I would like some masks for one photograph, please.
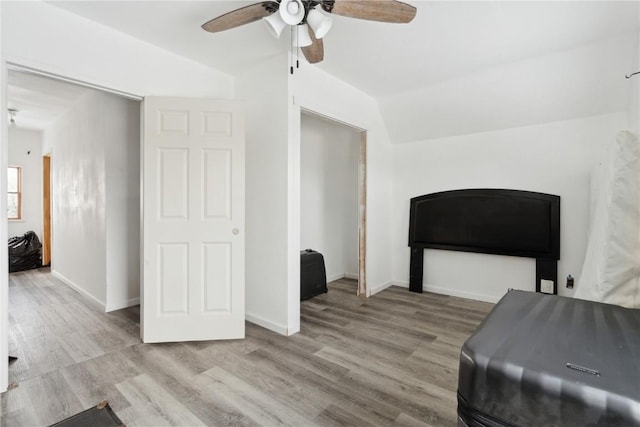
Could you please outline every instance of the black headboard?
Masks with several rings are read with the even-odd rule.
[[[410,206],[409,245],[412,249],[411,256],[410,290],[418,292],[422,292],[422,281],[423,249],[428,248],[537,258],[536,290],[540,290],[540,279],[552,280],[554,284],[554,293],[557,293],[557,261],[560,257],[560,197],[555,195],[517,190],[493,189],[468,189],[435,193],[412,198]]]

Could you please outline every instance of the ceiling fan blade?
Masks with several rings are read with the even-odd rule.
[[[253,22],[270,15],[278,9],[278,3],[274,1],[265,1],[234,10],[211,20],[202,25],[203,29],[209,32],[218,32],[233,28]]]
[[[309,46],[301,48],[304,55],[308,62],[312,64],[321,62],[323,60],[324,52],[323,42],[322,39],[317,39],[313,31],[310,26],[308,28],[310,37],[313,43]]]
[[[336,0],[333,2],[323,2],[322,7],[325,11],[336,15],[367,20],[391,23],[407,23],[413,20],[416,14],[416,8],[408,4],[392,0]]]

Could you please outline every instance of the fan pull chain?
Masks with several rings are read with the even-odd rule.
[[[295,55],[295,60],[296,65],[295,68],[299,70],[299,49],[300,51],[299,44],[299,25],[290,26],[291,38],[290,36],[291,44],[290,69],[290,74],[293,75],[294,73],[294,65],[293,67],[294,56]],[[294,48],[296,53],[294,54]],[[295,31],[294,29],[295,26]]]
[[[292,75],[294,74],[293,61],[294,38],[294,30],[292,25],[290,28],[291,35],[290,39],[291,43],[291,48],[290,67],[290,74]]]

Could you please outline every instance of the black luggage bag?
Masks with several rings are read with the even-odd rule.
[[[307,249],[300,252],[300,299],[303,300],[313,297],[322,293],[328,292],[327,286],[325,265],[323,255],[311,249]]]
[[[640,310],[564,297],[513,290],[504,296],[461,348],[458,393],[458,426],[481,426],[485,427],[512,426],[640,426]]]
[[[30,269],[34,269],[42,267],[42,257],[41,252],[42,246],[35,232],[29,231],[22,236],[12,237],[8,239],[8,256],[9,272],[16,272]]]

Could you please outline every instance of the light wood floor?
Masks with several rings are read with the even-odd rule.
[[[126,426],[273,425],[311,426],[316,425],[363,425],[456,426],[456,397],[458,358],[461,345],[493,306],[489,304],[433,294],[415,294],[394,286],[364,301],[355,296],[356,282],[341,280],[329,284],[329,292],[301,304],[301,332],[291,337],[284,337],[247,322],[245,340],[142,345],[139,340],[139,308],[132,308],[106,314],[42,269],[12,274],[10,278],[10,353],[20,358],[10,366],[10,381],[19,385],[1,395],[1,426],[32,426],[49,425],[107,399]]]

